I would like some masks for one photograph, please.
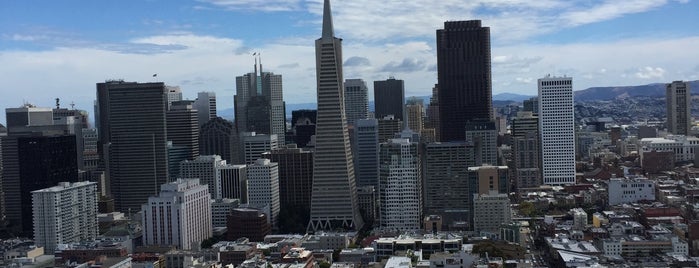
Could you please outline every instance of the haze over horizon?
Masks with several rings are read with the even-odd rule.
[[[190,1],[134,0],[122,2],[62,2],[10,1],[0,7],[0,73],[4,74],[0,108],[17,107],[26,102],[45,107],[54,107],[54,98],[61,98],[63,107],[74,101],[77,108],[92,112],[96,83],[115,78],[140,82],[162,81],[168,85],[181,86],[185,98],[194,99],[198,91],[215,91],[220,110],[232,108],[236,76],[252,71],[254,51],[261,53],[264,69],[284,76],[284,100],[288,103],[316,102],[314,42],[320,35],[322,0],[273,0],[267,1],[235,0],[204,0]],[[406,96],[428,96],[436,80],[435,31],[443,27],[443,21],[482,19],[484,26],[490,27],[492,40],[493,95],[508,92],[536,96],[536,80],[548,74],[572,76],[575,90],[599,86],[627,86],[669,82],[675,80],[699,80],[699,50],[694,49],[699,42],[698,2],[690,0],[576,1],[548,0],[533,2],[520,0],[440,1],[333,1],[334,23],[337,36],[344,39],[345,78],[362,78],[372,88],[372,81],[393,77],[405,80]]]

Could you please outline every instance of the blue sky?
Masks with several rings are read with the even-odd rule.
[[[284,99],[289,103],[302,103],[315,101],[314,41],[320,34],[321,0],[213,0],[31,1],[0,0],[0,71],[3,81],[0,91],[0,108],[15,107],[27,102],[42,106],[53,106],[53,98],[60,97],[65,103],[75,102],[78,108],[92,111],[91,104],[95,97],[95,83],[114,78],[143,82],[154,81],[151,74],[158,73],[157,80],[181,87],[186,97],[193,98],[198,91],[215,91],[222,109],[232,108],[235,77],[252,70],[252,52],[261,52],[265,70],[284,75]],[[594,86],[646,84],[650,83],[699,79],[699,2],[695,0],[538,0],[443,0],[439,2],[422,0],[334,0],[332,4],[336,35],[344,39],[345,78],[361,78],[369,82],[391,76],[406,80],[406,95],[429,95],[436,79],[435,31],[447,20],[482,19],[484,26],[491,26],[494,94],[506,92],[535,95],[536,79],[548,74],[573,76],[575,90]]]

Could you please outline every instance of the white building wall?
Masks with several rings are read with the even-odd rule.
[[[420,228],[420,180],[419,157],[417,153],[417,143],[411,143],[408,139],[391,139],[389,143],[381,144],[380,163],[379,189],[380,205],[380,225],[386,228],[398,230],[415,230]],[[400,147],[400,152],[395,151],[388,148]]]
[[[198,179],[178,179],[177,181],[161,185],[160,195],[156,197],[149,197],[148,203],[142,205],[142,217],[144,245],[167,246],[176,246],[180,249],[187,250],[191,249],[202,241],[212,236],[210,196],[207,186],[200,185]]]
[[[200,183],[207,186],[213,199],[222,199],[221,178],[221,173],[220,171],[221,167],[226,166],[226,161],[221,159],[221,157],[217,155],[210,155],[208,156],[200,156],[193,160],[185,160],[180,163],[180,177],[184,179],[199,179]]]
[[[645,179],[610,179],[608,187],[609,205],[614,205],[637,202],[643,200],[648,200],[655,201],[655,186],[652,181]]]
[[[259,159],[247,167],[248,191],[248,204],[261,208],[269,205],[270,221],[275,227],[280,208],[279,180],[278,164],[267,159]]]
[[[543,184],[556,185],[575,184],[575,134],[572,77],[554,77],[549,76],[538,80],[539,110],[539,132],[541,136],[542,168]]]

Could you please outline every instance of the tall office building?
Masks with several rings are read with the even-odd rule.
[[[437,30],[437,56],[439,99],[440,141],[459,141],[464,140],[464,127],[467,121],[484,120],[489,121],[493,120],[491,68],[490,27],[482,27],[480,19],[471,21],[448,21],[444,23],[444,29]]]
[[[353,152],[355,168],[356,182],[358,187],[371,186],[378,190],[378,174],[379,152],[379,143],[378,120],[372,118],[370,119],[357,120],[353,135],[355,136],[353,140]]]
[[[380,226],[388,229],[405,231],[408,230],[416,230],[420,228],[421,218],[421,186],[420,157],[418,154],[418,143],[412,142],[408,139],[391,139],[389,142],[381,144],[379,169],[379,201],[380,207],[379,211],[380,221]]]
[[[400,133],[403,129],[402,121],[401,120],[389,115],[382,118],[378,120],[378,134],[379,142],[382,143],[386,142],[391,139],[395,137],[397,133]]]
[[[221,173],[220,168],[226,165],[225,159],[223,161],[219,155],[207,155],[205,156],[200,156],[193,160],[185,160],[180,163],[180,178],[187,179],[199,179],[200,184],[208,186],[208,190],[213,200],[214,199],[222,199]]]
[[[422,99],[417,98],[413,97],[408,99],[405,109],[407,118],[407,125],[409,129],[417,133],[422,133],[424,125],[423,122],[423,112],[424,108]]]
[[[66,244],[87,241],[93,241],[99,233],[97,218],[98,207],[97,202],[98,194],[96,182],[62,182],[53,187],[32,191],[32,203],[34,238],[36,245],[44,248],[45,252],[54,252],[58,244]]]
[[[211,199],[206,186],[200,185],[198,179],[185,180],[179,179],[162,185],[158,196],[150,196],[141,208],[143,231],[143,244],[147,246],[174,246],[179,249],[186,250],[198,248],[202,241],[212,236],[211,212]]]
[[[252,164],[248,165],[247,169],[248,189],[248,204],[254,207],[261,208],[265,208],[269,214],[269,218],[272,226],[276,226],[276,224],[280,209],[279,168],[278,164],[270,161],[269,159],[258,159]]]
[[[256,132],[269,135],[273,134],[277,135],[281,144],[285,144],[286,121],[285,104],[283,101],[282,76],[269,72],[262,72],[261,59],[258,66],[259,55],[255,59],[254,72],[236,77],[235,114],[236,125],[239,132]]]
[[[272,151],[279,148],[278,138],[276,134],[268,135],[262,134],[258,134],[254,132],[247,133],[243,133],[242,140],[242,148],[244,163],[248,165],[253,164],[257,160],[261,158],[263,153]]]
[[[166,118],[167,102],[166,89],[163,83],[142,83],[118,81],[109,81],[104,83],[97,83],[97,110],[98,116],[96,120],[99,124],[99,138],[98,149],[106,163],[107,176],[110,183],[110,191],[115,203],[115,208],[119,211],[137,211],[144,202],[151,196],[157,193],[159,186],[166,182],[168,177],[167,131]]]
[[[364,225],[359,211],[357,200],[354,167],[351,151],[343,97],[344,96],[341,39],[334,37],[331,10],[329,0],[324,0],[322,37],[315,42],[316,51],[317,99],[318,106],[316,132],[316,146],[310,220],[308,230],[333,230],[339,228],[345,228],[359,230]]]
[[[396,119],[403,121],[405,100],[404,84],[404,80],[397,80],[394,78],[390,78],[386,80],[374,81],[374,92],[375,114],[375,118],[380,119],[391,115]]]
[[[432,88],[432,93],[428,107],[426,109],[426,119],[424,123],[425,130],[433,130],[429,132],[434,133],[434,141],[440,141],[441,136],[440,135],[439,103],[438,92],[438,86],[436,85]]]
[[[32,191],[56,186],[60,182],[78,182],[78,168],[75,139],[74,135],[64,135],[52,133],[32,132],[34,133],[11,133],[7,136],[0,137],[2,146],[1,164],[2,174],[1,188],[4,195],[2,203],[8,230],[12,235],[32,237]]]
[[[575,184],[575,141],[574,108],[573,97],[572,78],[568,77],[554,77],[548,76],[538,80],[539,114],[539,134],[541,137],[541,147],[542,175],[544,184],[554,185]]]
[[[492,165],[497,165],[499,157],[498,156],[497,140],[498,134],[494,122],[490,121],[470,121],[465,123],[465,138],[466,144],[474,147],[475,163],[477,165],[489,164]]]
[[[186,148],[189,153],[188,159],[192,160],[199,156],[199,134],[200,134],[197,114],[197,110],[194,110],[193,105],[193,101],[175,101],[170,104],[170,107],[166,114],[167,132],[167,139],[172,142],[173,146]]]
[[[262,154],[262,157],[268,159],[273,162],[278,163],[279,177],[280,206],[284,208],[291,208],[306,211],[310,208],[313,173],[313,152],[296,147],[293,143],[283,148],[276,149]]]
[[[531,112],[535,115],[538,115],[539,112],[538,97],[532,97],[526,100],[523,100],[523,111],[527,112]]]
[[[219,168],[221,176],[221,190],[222,198],[227,199],[239,199],[241,203],[248,203],[247,178],[247,165],[226,165]]]
[[[227,120],[220,117],[217,117],[210,120],[201,127],[199,139],[200,143],[199,147],[201,155],[220,155],[222,159],[233,164],[240,164],[244,162],[240,159],[238,133],[233,122]]]
[[[53,125],[53,110],[50,108],[36,107],[30,104],[26,104],[18,108],[6,108],[6,127],[8,133],[19,131],[29,126],[46,126]]]
[[[198,92],[197,98],[193,104],[196,111],[197,109],[197,115],[198,119],[199,127],[200,128],[210,120],[216,118],[217,116],[216,96],[214,92]]]
[[[666,100],[667,122],[667,126],[668,132],[677,135],[690,135],[692,121],[691,110],[691,90],[688,82],[674,81],[666,85]]]
[[[97,147],[98,142],[99,138],[98,134],[97,129],[91,128],[82,128],[82,138],[83,146],[82,144],[83,152],[83,164],[82,166],[83,170],[89,171],[96,170],[99,164],[99,155]]]
[[[468,180],[468,168],[475,165],[475,162],[472,148],[467,147],[465,142],[450,142],[440,143],[439,142],[426,144],[423,162],[424,172],[424,215],[437,215],[441,216],[446,226],[451,226],[457,222],[467,222],[470,214],[470,207],[472,196],[470,193],[471,186]]]
[[[345,82],[344,100],[347,119],[347,124],[353,126],[357,120],[368,118],[369,113],[368,102],[368,88],[365,81],[361,79],[347,79]]]

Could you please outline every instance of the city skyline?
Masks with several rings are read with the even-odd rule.
[[[181,86],[186,98],[193,99],[199,90],[217,92],[221,109],[232,108],[236,74],[252,71],[254,51],[261,53],[265,69],[285,76],[285,99],[289,103],[301,103],[314,97],[313,42],[320,27],[321,2],[317,1],[286,0],[268,1],[263,4],[247,1],[200,1],[171,3],[149,0],[120,5],[85,3],[69,5],[45,2],[38,6],[23,2],[12,2],[0,11],[0,72],[6,74],[6,88],[13,90],[0,101],[0,107],[17,107],[26,101],[41,107],[53,107],[53,98],[60,97],[65,105],[75,101],[77,108],[91,111],[94,83],[113,78],[142,82],[162,81],[169,85]],[[537,78],[549,73],[576,77],[577,90],[592,86],[641,84],[699,79],[699,66],[685,58],[699,58],[699,52],[690,48],[699,41],[694,13],[699,9],[697,1],[673,1],[575,2],[550,0],[545,2],[511,1],[498,2],[484,1],[465,4],[455,1],[442,1],[438,4],[416,1],[403,4],[336,1],[337,33],[345,39],[346,78],[361,78],[368,82],[372,97],[371,81],[382,80],[392,76],[406,81],[406,95],[427,96],[436,80],[436,56],[434,31],[445,21],[481,19],[492,30],[493,94],[508,92],[535,95]],[[68,16],[75,10],[86,16]],[[102,9],[111,9],[107,15]]]

